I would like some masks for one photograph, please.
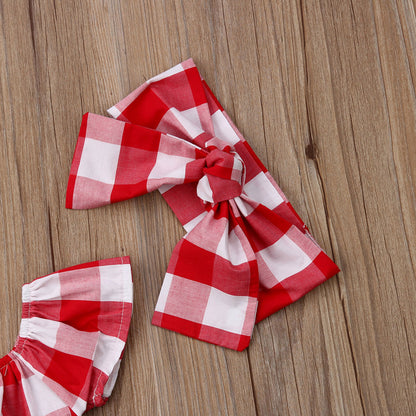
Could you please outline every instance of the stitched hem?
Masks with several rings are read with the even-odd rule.
[[[111,370],[108,375],[102,372],[101,373],[92,389],[93,395],[87,402],[87,410],[96,407],[102,406],[108,401],[117,380],[120,367],[121,360],[124,353],[128,332],[127,333],[125,339],[121,339],[120,336],[123,326],[127,322],[130,328],[131,312],[128,311],[130,304],[132,309],[132,303],[122,301],[122,309],[117,337],[123,341],[124,345],[123,349],[120,354],[120,356],[111,363]],[[122,272],[123,276],[123,298],[132,298],[131,270],[128,273],[123,270]],[[130,264],[130,260],[129,257],[121,257],[121,264]]]

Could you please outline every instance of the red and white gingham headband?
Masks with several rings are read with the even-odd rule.
[[[115,119],[88,113],[84,115],[70,173],[66,206],[75,209],[92,208],[131,198],[158,189],[175,213],[187,232],[174,249],[152,320],[153,324],[202,340],[241,351],[248,346],[254,324],[298,299],[312,289],[337,273],[339,269],[312,238],[307,228],[271,176],[232,122],[200,75],[193,61],[189,59],[146,82],[108,111]]]

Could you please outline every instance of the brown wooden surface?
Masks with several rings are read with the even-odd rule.
[[[415,270],[416,92],[416,0],[382,0],[158,1],[4,0],[0,2],[0,303],[0,356],[8,352],[17,336],[20,317],[20,288],[23,283],[64,267],[101,258],[130,255],[134,276],[134,312],[126,353],[113,395],[106,406],[88,413],[92,415],[375,415],[414,415],[416,411],[416,293]],[[64,207],[67,178],[82,114],[87,111],[105,114],[105,110],[145,80],[190,56],[238,127],[272,173],[317,240],[337,262],[343,272],[295,303],[256,326],[250,348],[240,353],[202,343],[150,325],[151,316],[172,249],[184,231],[158,193],[91,211],[68,211]]]

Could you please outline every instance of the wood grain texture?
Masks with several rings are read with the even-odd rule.
[[[0,2],[0,274],[2,281],[0,288],[0,356],[8,352],[17,336],[20,317],[20,288],[23,283],[64,267],[101,258],[130,255],[134,276],[134,313],[126,353],[113,395],[105,407],[91,411],[89,415],[263,415],[413,415],[416,407],[416,283],[415,279],[416,179],[416,22],[416,0],[227,0],[139,0],[62,0],[4,0]],[[343,272],[293,304],[257,325],[250,348],[240,353],[205,344],[150,325],[151,316],[172,249],[184,232],[173,214],[158,193],[91,211],[68,211],[64,207],[67,178],[82,114],[87,111],[105,114],[105,110],[145,80],[191,56],[233,120],[272,173],[317,240],[335,260]]]

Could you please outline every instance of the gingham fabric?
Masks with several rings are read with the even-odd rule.
[[[189,59],[146,82],[108,111],[115,119],[88,113],[84,115],[70,172],[66,204],[67,208],[82,209],[91,208],[131,198],[158,189],[175,213],[187,232],[174,249],[151,323],[205,341],[238,350],[248,347],[254,324],[297,299],[339,271],[330,258],[322,251],[271,176],[232,122],[200,75],[193,62]],[[164,231],[156,228],[155,233]]]
[[[93,407],[102,406],[110,396],[116,380],[129,328],[132,309],[132,282],[129,258],[125,257],[88,263],[66,269],[37,279],[22,287],[22,319],[18,338],[11,352],[0,359],[0,408],[2,416],[58,416],[81,415],[87,410]]]

